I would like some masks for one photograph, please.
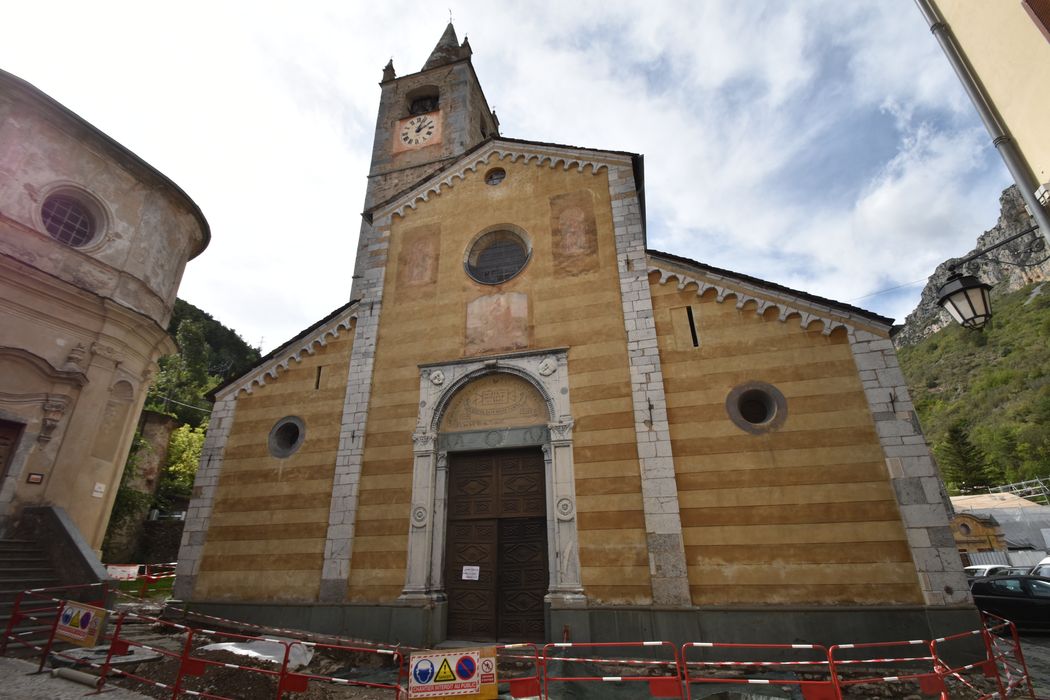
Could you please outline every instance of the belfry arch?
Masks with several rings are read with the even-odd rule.
[[[412,496],[405,585],[400,598],[403,602],[424,605],[440,604],[446,599],[445,556],[450,455],[480,451],[538,448],[542,451],[545,491],[549,581],[544,601],[555,607],[575,607],[585,603],[580,577],[572,448],[573,421],[570,408],[566,349],[508,354],[420,366],[420,399],[415,433]]]

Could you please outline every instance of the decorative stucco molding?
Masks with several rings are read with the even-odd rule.
[[[477,154],[472,154],[464,158],[455,169],[442,172],[384,206],[377,213],[404,216],[407,209],[414,209],[422,202],[428,201],[431,196],[440,196],[444,189],[450,189],[459,181],[465,180],[468,173],[477,173],[479,169],[500,163],[514,163],[519,162],[553,169],[560,168],[565,171],[575,169],[582,174],[588,167],[594,175],[612,165],[630,164],[630,156],[610,153],[592,152],[584,153],[576,149],[496,142]]]
[[[806,308],[793,304],[791,300],[783,299],[774,301],[753,292],[758,292],[764,295],[777,296],[774,292],[759,289],[741,281],[732,281],[730,286],[718,282],[729,281],[720,279],[716,281],[698,276],[692,277],[680,271],[649,263],[649,273],[656,272],[660,274],[659,284],[665,284],[672,279],[676,280],[678,289],[683,290],[690,285],[696,285],[696,295],[700,297],[710,290],[715,290],[717,303],[724,303],[728,297],[736,298],[736,309],[743,309],[750,303],[754,304],[758,317],[763,318],[766,311],[772,307],[778,310],[777,320],[784,323],[793,317],[798,317],[800,325],[804,330],[817,320],[823,324],[822,334],[828,336],[837,328],[852,330],[855,326],[832,314],[836,313],[829,307],[820,307],[807,303]]]
[[[339,338],[342,331],[349,330],[358,317],[356,304],[339,316],[324,325],[314,329],[311,333],[288,344],[275,352],[270,360],[258,366],[240,379],[224,388],[217,394],[218,398],[232,397],[243,391],[250,395],[256,386],[265,386],[268,379],[276,379],[280,373],[288,369],[292,362],[298,363],[302,361],[303,355],[312,356],[321,348],[326,347],[330,339]]]

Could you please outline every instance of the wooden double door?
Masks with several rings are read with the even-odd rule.
[[[537,449],[454,454],[450,460],[446,535],[445,588],[448,599],[447,638],[461,640],[544,640],[544,600],[549,580],[547,548],[546,493],[542,453]]]

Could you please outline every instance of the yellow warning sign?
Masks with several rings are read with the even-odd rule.
[[[445,658],[442,663],[436,675],[435,680],[437,682],[448,682],[458,680],[452,670],[447,658]]]

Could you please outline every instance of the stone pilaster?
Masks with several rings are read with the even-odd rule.
[[[920,426],[891,340],[866,331],[850,329],[850,344],[884,454],[888,473],[900,511],[926,605],[936,606],[968,604],[971,600],[961,561],[949,523],[950,503]]]
[[[609,175],[623,311],[627,334],[631,381],[653,599],[655,605],[691,605],[691,599],[683,540],[675,472],[668,424],[660,358],[649,285],[642,216],[631,167],[609,166]]]
[[[187,512],[180,547],[173,593],[174,597],[184,600],[192,598],[200,565],[216,491],[224,456],[224,450],[234,418],[237,391],[235,388],[229,395],[216,401],[211,412],[207,434],[202,450],[200,464],[195,478],[192,497]]]
[[[363,224],[352,291],[361,299],[357,306],[355,336],[349,367],[335,468],[319,595],[320,602],[344,602],[347,596],[367,419],[382,298],[387,250],[389,245],[389,217],[385,218],[383,227]]]

